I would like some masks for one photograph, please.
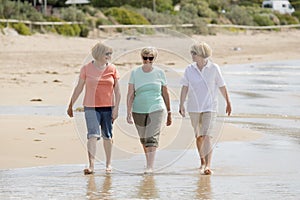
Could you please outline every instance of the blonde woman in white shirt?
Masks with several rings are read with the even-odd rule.
[[[201,163],[200,169],[202,174],[210,175],[212,174],[211,165],[212,149],[211,138],[213,135],[213,127],[216,121],[218,100],[217,102],[218,91],[220,91],[226,102],[226,112],[229,116],[231,113],[231,104],[224,80],[218,65],[214,63],[209,59],[212,54],[212,50],[210,46],[204,42],[197,42],[191,46],[191,55],[194,62],[186,67],[184,75],[181,81],[182,86],[180,99],[179,112],[184,118],[187,111],[189,114],[196,138],[196,144]],[[185,109],[184,103],[187,96],[187,109]]]

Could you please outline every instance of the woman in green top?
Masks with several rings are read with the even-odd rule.
[[[141,57],[143,61],[143,65],[133,70],[132,70],[128,86],[127,103],[127,121],[129,124],[133,124],[133,120],[139,135],[141,144],[142,144],[146,158],[147,165],[146,166],[145,173],[152,173],[156,149],[158,148],[159,137],[165,108],[167,111],[167,120],[166,124],[168,127],[172,123],[170,107],[170,102],[166,78],[164,71],[157,67],[153,66],[153,63],[157,56],[157,49],[153,47],[146,47],[141,50]]]

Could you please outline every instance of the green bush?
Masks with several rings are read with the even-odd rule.
[[[82,13],[87,13],[91,16],[95,16],[98,11],[97,10],[97,9],[89,5],[85,5],[80,9],[84,12]]]
[[[191,22],[196,26],[193,29],[195,34],[199,34],[206,35],[210,34],[209,31],[209,30],[206,24],[207,24],[206,21],[200,18],[198,19],[196,19]]]
[[[111,25],[112,23],[112,22],[106,19],[102,18],[98,18],[96,21],[96,27],[98,27],[100,25]]]
[[[179,12],[180,17],[183,21],[185,23],[191,23],[191,20],[197,18],[198,18],[197,13],[197,8],[192,5],[187,5],[182,8],[180,14]]]
[[[127,9],[123,8],[118,8],[114,7],[109,9],[104,12],[105,15],[113,17],[118,23],[123,24],[150,24],[148,20],[144,17],[141,15]]]
[[[30,3],[26,2],[21,2],[4,0],[0,0],[0,18],[13,19],[18,19],[34,21],[44,21],[43,15],[34,8]]]
[[[7,19],[12,18],[16,18],[16,17],[18,14],[18,8],[17,3],[13,1],[3,0],[0,4],[0,18],[4,18]]]
[[[43,31],[41,32],[50,33],[58,34],[56,28],[53,26],[43,26],[43,30],[42,28]]]
[[[56,29],[57,33],[58,33],[65,36],[76,36],[76,34],[72,26],[73,25],[69,25],[65,24],[66,25],[56,26]]]
[[[147,8],[140,8],[142,9],[137,9],[136,12],[140,14],[146,18],[151,24],[182,24],[182,20],[180,19],[180,15],[173,15],[166,13],[161,13],[153,12],[151,9]]]
[[[280,20],[280,24],[283,25],[295,24],[299,24],[299,20],[295,17],[288,14],[281,14],[277,12],[275,12],[275,14],[278,18]]]
[[[78,24],[75,24],[71,25],[74,31],[75,35],[75,36],[79,36],[81,32],[81,29],[79,25]]]
[[[214,18],[217,17],[216,13],[209,7],[209,3],[205,1],[201,0],[182,0],[181,2],[182,10],[192,10],[192,14],[194,15],[196,11],[197,15],[197,16],[202,17]]]
[[[62,22],[63,20],[57,17],[53,16],[47,16],[45,17],[46,21],[53,22]]]
[[[3,29],[6,27],[2,25],[4,24],[0,23],[0,33],[3,33]]]
[[[231,10],[226,13],[225,15],[233,24],[242,25],[254,25],[253,18],[248,12],[248,9],[246,7],[234,6]]]
[[[31,32],[29,28],[23,23],[15,23],[17,24],[12,24],[12,27],[21,35],[31,35]]]
[[[209,7],[214,11],[218,13],[220,13],[228,7],[230,6],[229,1],[219,0],[209,0]]]
[[[300,20],[300,11],[296,11],[291,15],[297,18],[299,22]]]
[[[88,37],[89,32],[89,28],[85,25],[79,25],[81,30],[80,33],[80,35],[78,36],[83,37]]]
[[[274,23],[269,15],[265,14],[262,14],[258,15],[254,15],[253,19],[256,24],[260,26],[270,26],[274,25]]]
[[[45,21],[43,16],[42,13],[38,12],[32,5],[27,2],[24,2],[22,5],[20,2],[20,8],[19,17],[16,19],[20,19],[34,21]]]
[[[62,19],[66,21],[72,21],[85,22],[85,18],[86,18],[85,14],[80,10],[75,7],[71,6],[71,7],[61,9],[60,14]]]

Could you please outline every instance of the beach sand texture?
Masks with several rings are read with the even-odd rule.
[[[64,170],[70,170],[69,181],[74,181],[74,174],[79,175],[87,162],[87,157],[84,134],[84,124],[80,123],[81,118],[72,119],[68,118],[65,112],[81,66],[89,59],[90,48],[99,40],[104,40],[108,38],[72,38],[54,35],[46,35],[36,34],[32,36],[8,36],[0,35],[0,87],[1,91],[0,108],[0,125],[1,129],[0,156],[0,167],[3,171],[3,177],[14,175],[5,169],[42,166],[54,166],[50,170],[56,171],[56,166],[66,164],[75,164],[74,169],[65,166]],[[248,145],[266,139],[264,134],[229,123],[225,118],[218,139],[221,143],[213,159],[212,163],[216,162],[216,169],[220,176],[208,183],[209,179],[195,178],[197,172],[196,168],[199,163],[191,158],[196,158],[195,154],[193,133],[188,119],[183,119],[175,112],[173,126],[164,128],[161,140],[161,147],[168,155],[184,149],[188,158],[166,169],[167,173],[176,174],[176,167],[180,167],[178,173],[191,178],[199,186],[195,193],[200,195],[192,198],[211,198],[202,195],[210,192],[203,191],[203,186],[215,188],[219,179],[224,181],[221,176],[230,176],[231,173],[220,167],[229,163],[227,157],[228,151],[221,152],[220,148],[228,148],[231,153],[236,156],[235,169],[243,168],[240,173],[249,176],[250,181],[246,185],[251,187],[255,185],[255,173],[259,173],[259,169],[255,169],[252,173],[245,172],[240,159],[244,158],[233,148],[244,147],[251,158],[251,151],[262,152]],[[192,39],[197,39],[207,42],[213,49],[213,61],[221,66],[225,65],[292,60],[299,60],[300,44],[300,30],[283,30],[281,31],[250,31],[239,33],[222,33],[212,36],[193,36]],[[128,127],[122,115],[125,111],[125,101],[127,89],[126,78],[128,71],[139,64],[138,50],[117,58],[115,62],[123,78],[121,87],[122,95],[121,114],[114,129],[115,141],[115,146],[113,158],[118,167],[125,166],[123,159],[129,159],[142,153],[142,149],[137,138],[128,137],[124,132],[124,127],[134,131],[133,127]],[[127,178],[132,182],[139,181],[140,185],[135,190],[130,192],[139,193],[132,198],[149,198],[141,188],[149,187],[154,193],[149,194],[151,198],[173,198],[165,193],[159,196],[157,190],[159,184],[168,184],[164,174],[153,179],[137,176],[136,179],[122,174],[118,168],[115,173],[121,176],[120,183],[124,183]],[[159,62],[169,68],[166,73],[172,80],[176,80],[190,58],[181,59],[166,50],[159,57]],[[110,187],[117,177],[109,176],[102,180],[103,174],[99,171],[100,177],[82,179],[76,186],[87,185],[87,196],[94,194],[95,182],[103,181],[103,187]],[[186,172],[184,168],[180,168],[183,162],[190,162],[191,172]],[[171,94],[172,100],[178,100],[178,88],[174,87]],[[228,183],[235,185],[235,177],[228,178]],[[172,183],[185,180],[176,176],[175,180],[169,180]],[[219,195],[226,190],[215,190]],[[265,152],[262,158],[268,158],[269,154]],[[275,167],[273,171],[279,172],[279,168]],[[254,167],[248,160],[249,168]],[[13,173],[23,173],[17,169]],[[289,181],[282,178],[283,184]],[[246,193],[247,189],[243,188],[241,191]],[[57,177],[63,176],[59,171]],[[76,106],[80,106],[81,102],[77,102]],[[256,180],[264,181],[263,177]],[[190,38],[183,40],[190,42]],[[103,154],[101,146],[99,152]],[[41,174],[45,173],[41,167]],[[178,187],[185,187],[179,183]],[[167,186],[162,189],[168,191]],[[186,137],[181,137],[184,132]],[[99,168],[104,168],[100,163]],[[177,112],[176,107],[172,111]],[[161,167],[167,163],[161,163]],[[247,180],[240,177],[242,181]],[[164,39],[158,42],[163,43]],[[141,166],[136,169],[139,171]],[[62,169],[58,167],[58,171]]]

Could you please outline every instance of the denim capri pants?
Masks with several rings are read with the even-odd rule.
[[[88,134],[87,132],[87,138],[95,137],[99,140],[102,135],[103,139],[112,139],[112,107],[84,107],[85,117]],[[100,126],[101,128],[101,136],[100,134]]]

